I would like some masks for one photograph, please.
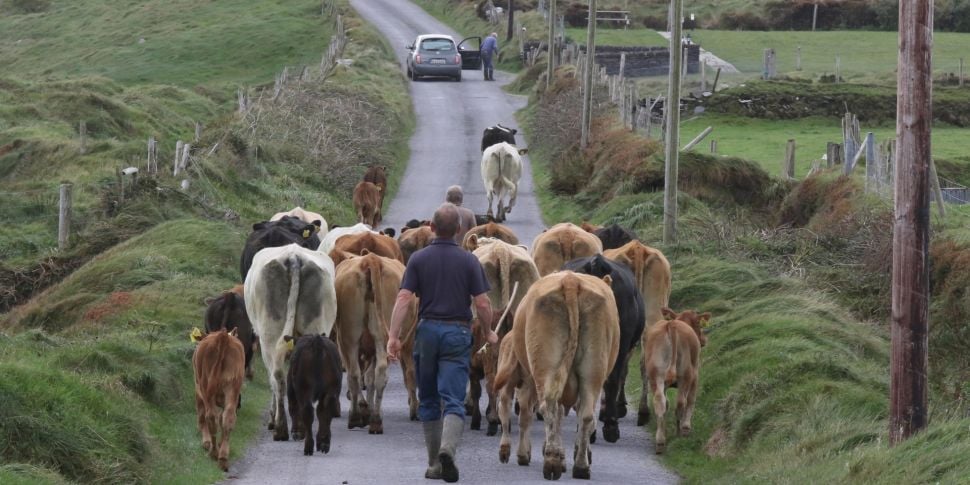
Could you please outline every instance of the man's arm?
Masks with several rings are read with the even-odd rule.
[[[392,313],[387,345],[387,349],[388,357],[393,360],[398,360],[401,346],[400,337],[399,335],[410,306],[414,300],[414,293],[406,289],[401,289],[397,296]]]
[[[488,297],[487,293],[482,293],[473,297],[473,304],[477,312],[479,319],[479,321],[491,326],[493,321],[493,314],[490,301]],[[498,343],[498,336],[494,328],[489,328],[486,337],[487,342],[493,344]]]

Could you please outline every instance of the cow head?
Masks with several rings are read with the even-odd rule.
[[[604,250],[619,248],[632,241],[638,239],[637,235],[632,231],[622,227],[614,223],[612,225],[598,228],[591,232],[599,238],[603,245]]]
[[[392,228],[385,228],[385,229],[381,231],[381,233],[389,237],[394,238],[396,234],[396,231]]]
[[[601,278],[611,275],[613,271],[613,268],[605,257],[601,254],[596,254],[594,257],[584,258],[585,262],[579,267],[574,270],[577,272],[590,275]]]
[[[710,320],[712,316],[710,312],[706,312],[699,314],[693,310],[686,310],[678,314],[669,308],[665,307],[661,309],[663,316],[669,320],[679,320],[687,324],[693,329],[699,340],[702,347],[706,345],[707,339],[705,330],[710,324]]]
[[[602,226],[598,226],[590,223],[586,221],[584,221],[580,226],[580,228],[589,233],[594,233],[598,230],[602,228]]]

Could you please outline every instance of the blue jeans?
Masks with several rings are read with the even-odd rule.
[[[417,328],[414,356],[416,367],[419,402],[418,414],[421,421],[433,421],[441,419],[445,414],[454,414],[463,419],[465,414],[464,403],[469,376],[470,354],[472,343],[472,335],[469,327],[432,320],[421,320]]]

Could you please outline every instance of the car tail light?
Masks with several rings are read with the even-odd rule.
[[[416,64],[420,64],[421,62],[421,58],[420,54],[416,54],[418,55],[415,55],[415,62]]]
[[[457,64],[461,64],[461,58],[460,54],[456,54],[455,59],[455,63]]]

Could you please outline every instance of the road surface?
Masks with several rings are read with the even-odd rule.
[[[482,214],[487,204],[479,172],[481,130],[498,122],[515,127],[514,112],[525,105],[525,98],[506,94],[499,86],[511,80],[511,74],[496,72],[497,82],[483,82],[481,72],[465,71],[463,82],[425,81],[410,84],[417,118],[417,128],[411,143],[411,157],[398,193],[385,216],[385,224],[395,228],[412,218],[429,218],[451,184],[461,184],[466,190],[465,205]],[[365,429],[346,430],[349,403],[342,398],[343,417],[334,420],[331,453],[302,456],[303,442],[274,442],[266,430],[240,462],[232,464],[226,484],[421,484],[434,483],[423,478],[427,460],[420,423],[409,421],[406,396],[399,365],[392,364],[384,401],[384,435],[369,435]],[[621,439],[613,445],[599,440],[593,446],[592,481],[598,483],[676,483],[677,476],[661,467],[655,457],[652,442],[645,431],[635,426],[635,411],[621,422]],[[514,456],[509,464],[498,463],[498,436],[486,437],[484,431],[465,430],[457,458],[462,484],[516,483],[543,483],[541,450],[544,433],[542,422],[535,422],[532,433],[532,466],[517,466]],[[397,50],[403,63],[407,46],[418,33],[443,33],[461,37],[413,4],[404,0],[351,0],[351,4],[368,21],[377,27]],[[516,205],[507,222],[526,245],[544,228],[533,192],[530,168],[525,167]],[[576,421],[574,412],[563,421],[565,447],[570,450]],[[513,425],[513,446],[517,445],[518,426]],[[572,480],[568,469],[562,480]]]

